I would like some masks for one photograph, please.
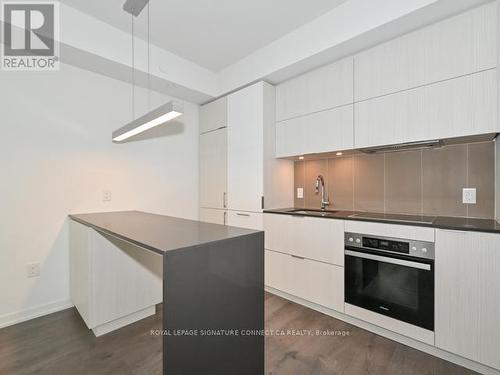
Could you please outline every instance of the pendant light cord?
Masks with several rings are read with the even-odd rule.
[[[135,50],[134,29],[134,18],[133,14],[131,14],[131,18],[132,40],[132,120],[135,120]]]
[[[148,67],[147,65],[148,73],[148,83],[147,81],[148,87],[148,110],[152,109],[151,108],[151,89],[150,68],[150,5],[151,1],[148,1],[147,16],[147,28],[148,26],[147,35],[147,49]]]

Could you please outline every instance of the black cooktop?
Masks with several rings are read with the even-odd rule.
[[[411,215],[403,214],[373,213],[365,212],[363,213],[357,213],[349,216],[351,217],[363,219],[371,219],[393,221],[398,221],[415,223],[426,224],[433,224],[436,218],[435,216],[429,216]]]

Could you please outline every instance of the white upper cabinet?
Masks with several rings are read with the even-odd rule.
[[[497,113],[497,74],[496,69],[489,70],[381,97],[361,102],[355,104],[355,147],[359,148],[424,140],[438,139],[497,132],[499,128]]]
[[[343,105],[353,103],[353,58],[351,57],[315,70],[284,82],[278,85],[276,89],[276,121],[281,121],[300,116],[337,107]]]
[[[200,109],[200,133],[203,133],[217,129],[222,128],[227,126],[227,97],[224,97],[204,105]]]
[[[200,207],[222,209],[226,207],[226,189],[227,179],[226,175],[227,151],[227,129],[224,128],[199,135],[199,148],[200,158],[199,162],[200,194]]]
[[[263,167],[264,159],[264,89],[274,90],[271,85],[261,82],[228,95],[228,102],[228,194],[228,208],[232,210],[258,212],[262,210],[262,203],[264,180],[264,171]]]
[[[500,341],[500,327],[498,320],[500,313],[500,279],[497,274],[500,267],[500,235],[485,233],[436,230],[436,255],[435,264],[436,270],[435,343],[437,347],[495,368],[500,369],[499,345]]]
[[[276,157],[284,157],[315,153],[352,149],[354,145],[353,138],[353,105],[348,105],[295,118],[276,123]]]
[[[354,92],[355,101],[359,101],[464,75],[496,67],[497,63],[497,2],[490,3],[392,40],[356,55],[354,60],[355,66]]]

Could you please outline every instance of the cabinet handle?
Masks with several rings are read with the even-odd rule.
[[[291,255],[292,257],[298,259],[303,260],[306,258],[299,256],[295,255]]]
[[[227,212],[225,210],[223,217],[223,225],[226,225],[227,221],[226,220],[227,216]]]
[[[227,208],[226,200],[227,194],[226,192],[223,192],[223,208]]]
[[[454,233],[462,234],[466,234],[470,233],[469,231],[457,230],[451,229],[447,229],[437,228],[436,231],[440,231]]]
[[[250,214],[238,213],[235,214],[239,216],[250,217]]]

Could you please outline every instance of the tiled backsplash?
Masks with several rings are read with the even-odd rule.
[[[315,179],[320,174],[324,176],[330,200],[329,209],[352,210],[379,212],[489,218],[494,218],[494,183],[495,153],[494,142],[449,145],[441,148],[378,154],[364,154],[317,160],[295,162],[295,197],[297,188],[304,187],[304,199],[295,199],[295,207],[320,208],[320,195],[315,193]],[[467,205],[462,203],[462,191],[464,187],[477,188],[477,205]]]

